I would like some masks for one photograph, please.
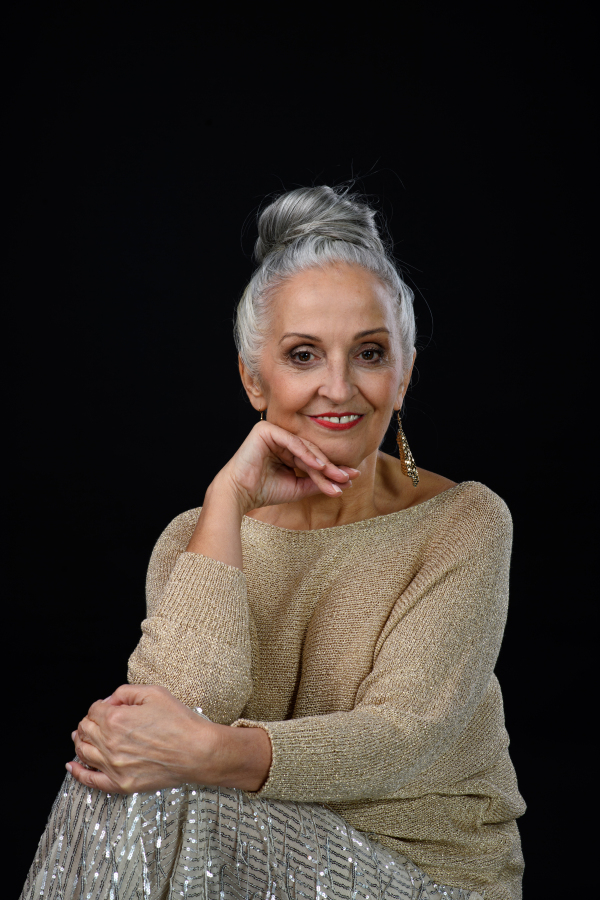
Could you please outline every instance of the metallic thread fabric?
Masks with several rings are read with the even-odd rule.
[[[201,900],[360,900],[481,900],[481,895],[437,885],[408,860],[389,851],[348,825],[343,819],[322,806],[252,799],[238,790],[187,785],[158,792],[128,795],[111,795],[83,787],[68,774],[54,806],[20,900]]]
[[[147,613],[140,641],[129,662],[130,682],[163,685],[190,708],[202,707],[211,720],[240,727],[264,727],[273,743],[273,762],[265,785],[255,794],[194,787],[125,799],[86,794],[67,779],[42,840],[24,898],[145,898],[218,896],[258,898],[436,897],[434,883],[454,886],[454,898],[477,891],[488,900],[520,900],[523,863],[516,819],[525,810],[509,755],[500,688],[493,672],[506,621],[512,522],[504,501],[483,485],[468,481],[412,508],[347,525],[301,532],[278,528],[245,516],[241,529],[244,572],[186,550],[200,510],[180,514],[160,537],[150,560],[147,582]],[[75,879],[78,854],[83,854],[78,893],[48,893],[61,880]],[[127,874],[114,863],[117,857],[130,863]],[[384,890],[392,861],[395,876]]]
[[[415,507],[346,525],[306,531],[287,530],[245,516],[241,529],[244,571],[185,550],[200,512],[196,508],[180,515],[165,529],[152,554],[147,577],[147,613],[141,639],[129,662],[129,681],[164,685],[189,707],[200,706],[212,720],[238,726],[263,727],[272,739],[273,761],[267,781],[257,796],[265,799],[327,804],[359,831],[373,835],[388,849],[406,856],[440,882],[486,893],[487,900],[519,900],[523,862],[516,819],[525,810],[509,755],[501,692],[494,670],[507,616],[512,523],[506,504],[484,485],[467,481]]]

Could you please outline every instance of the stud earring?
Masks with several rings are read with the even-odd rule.
[[[419,474],[403,430],[399,410],[397,414],[398,429],[396,438],[398,446],[401,467],[403,474],[411,478],[414,488],[419,484]]]

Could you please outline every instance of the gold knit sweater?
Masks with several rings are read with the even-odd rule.
[[[493,672],[505,627],[512,528],[510,513],[502,500],[482,484],[467,481],[412,508],[347,525],[309,531],[288,530],[245,517],[241,528],[244,571],[185,550],[195,526],[199,508],[179,515],[162,534],[152,554],[147,579],[147,617],[142,624],[142,637],[129,662],[130,682],[162,684],[188,706],[200,706],[214,722],[266,728],[273,746],[273,761],[266,783],[255,796],[287,801],[325,803],[354,826],[408,857],[439,882],[486,892],[486,900],[513,900],[521,896],[522,857],[515,819],[525,811],[509,756],[500,688]]]

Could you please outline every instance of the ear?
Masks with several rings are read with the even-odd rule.
[[[238,354],[238,363],[241,380],[248,397],[253,407],[258,411],[264,411],[268,405],[261,386],[257,379],[250,373],[240,356]]]
[[[416,357],[416,348],[413,352],[412,360],[409,369],[403,373],[403,377],[400,385],[394,406],[394,410],[398,411],[401,409],[405,394],[409,386],[415,361]]]

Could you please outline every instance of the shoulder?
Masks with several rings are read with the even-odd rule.
[[[419,483],[415,490],[410,480],[402,472],[400,461],[396,458],[380,452],[378,462],[382,489],[380,505],[383,512],[392,512],[410,509],[431,513],[442,528],[444,521],[453,523],[462,530],[480,529],[486,532],[499,532],[512,534],[512,519],[506,503],[487,486],[475,481],[457,483],[449,478],[419,467]]]
[[[421,468],[419,471],[419,483],[416,489],[411,490],[409,506],[417,505],[426,501],[457,486],[456,482],[446,477]],[[400,462],[394,459],[393,464],[397,463],[396,470],[401,472]],[[406,476],[401,475],[403,485],[406,486],[407,482]]]
[[[480,547],[495,545],[511,546],[513,527],[511,514],[505,501],[487,486],[476,481],[467,481],[446,492],[447,503],[448,523],[457,537],[462,543]]]
[[[465,514],[476,518],[496,520],[512,524],[512,518],[508,506],[501,497],[484,484],[474,481],[466,481],[457,485],[455,500],[456,506],[462,510]]]
[[[456,482],[450,479],[419,467],[419,482],[415,488],[410,479],[403,473],[400,460],[386,453],[379,451],[377,465],[378,487],[376,487],[377,505],[383,514],[399,511],[420,505],[430,500],[436,496],[456,486]]]

